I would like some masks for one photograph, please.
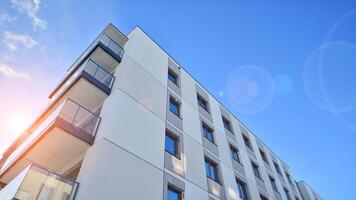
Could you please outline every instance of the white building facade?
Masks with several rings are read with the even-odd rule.
[[[240,200],[299,200],[303,199],[289,167],[252,133],[185,70],[137,26],[127,37],[110,24],[70,68],[67,75],[49,96],[51,102],[26,132],[24,132],[4,154],[1,163],[0,178],[3,188],[0,192],[0,199],[37,200],[62,200],[66,199],[85,200],[113,199],[138,200]]]

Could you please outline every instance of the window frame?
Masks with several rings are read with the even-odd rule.
[[[279,175],[283,176],[280,168],[279,164],[274,161],[273,160],[274,167]]]
[[[203,109],[209,113],[210,113],[209,108],[208,101],[198,93],[197,94],[197,100],[198,106],[199,106]]]
[[[178,196],[178,200],[183,200],[183,192],[175,187],[169,184],[168,183],[167,190],[167,195],[166,199],[169,200],[171,199],[168,198],[169,192],[170,191],[171,191],[177,194]]]
[[[241,164],[241,161],[239,155],[239,151],[236,147],[231,144],[229,144],[230,148],[230,150],[231,158],[237,162]],[[237,156],[234,156],[235,155]]]
[[[173,156],[177,157],[178,159],[180,155],[179,150],[180,152],[179,145],[179,137],[172,133],[168,130],[166,130],[165,135],[165,151]],[[166,146],[167,147],[166,137],[167,137],[174,141],[175,142],[174,147],[175,152],[173,153],[168,150],[167,150]]]
[[[289,190],[284,187],[284,189],[283,187],[285,195],[287,199],[288,200],[292,200]]]
[[[253,150],[250,138],[244,134],[242,134],[242,135],[244,142],[245,146],[247,146],[252,152]]]
[[[204,137],[208,140],[214,144],[215,144],[215,140],[214,131],[210,126],[203,122],[202,121],[202,125],[203,137]],[[208,139],[210,138],[206,136],[209,134],[207,134],[208,132],[211,136],[211,139]]]
[[[261,180],[262,180],[261,174],[260,173],[259,166],[255,163],[252,161],[251,160],[252,169],[253,167],[253,172],[255,176],[256,177]]]
[[[170,96],[169,99],[169,111],[171,112],[180,118],[181,113],[180,108],[181,110],[181,105],[179,101],[172,96]],[[171,105],[174,105],[177,109],[177,113],[175,112],[171,109]]]
[[[292,182],[290,174],[288,172],[284,171],[285,174],[288,181],[290,185],[293,185]]]
[[[178,81],[179,77],[177,73],[172,70],[173,69],[168,68],[168,80],[175,84],[178,88],[179,86],[179,85]],[[171,76],[173,79],[173,80],[170,78]]]
[[[270,176],[269,177],[273,191],[277,192],[278,193],[279,193],[278,188],[276,184],[276,182],[275,178],[274,178]]]
[[[267,155],[263,150],[259,148],[259,151],[262,159],[266,164],[270,165],[269,161],[268,160]]]
[[[220,177],[218,169],[218,164],[214,161],[210,159],[207,157],[205,157],[205,167],[206,177],[220,184]],[[212,173],[213,171],[214,176],[213,178]]]
[[[222,116],[223,125],[225,129],[227,129],[230,133],[234,134],[232,127],[232,125],[231,121],[226,118],[227,117]]]
[[[247,184],[239,179],[235,177],[236,185],[237,192],[240,199],[243,200],[249,200],[248,190],[247,188]],[[244,196],[242,196],[241,192],[242,192]]]

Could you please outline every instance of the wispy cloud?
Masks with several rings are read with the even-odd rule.
[[[3,22],[12,22],[17,20],[17,18],[4,13],[0,14],[0,23]]]
[[[28,48],[31,48],[38,45],[38,42],[31,37],[32,36],[22,34],[18,34],[13,32],[7,31],[4,32],[4,37],[2,41],[10,50],[16,50],[18,49],[18,45],[21,44]]]
[[[11,0],[12,5],[19,11],[26,14],[27,15],[31,18],[32,22],[33,25],[36,30],[39,29],[46,29],[47,25],[47,22],[43,19],[39,18],[37,14],[39,10],[40,6],[41,0]]]
[[[7,77],[12,78],[21,78],[26,80],[30,80],[30,76],[29,75],[25,73],[19,72],[13,69],[13,68],[6,64],[2,63],[0,63],[0,74],[1,74]]]

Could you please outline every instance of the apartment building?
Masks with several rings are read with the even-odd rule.
[[[68,70],[67,74],[49,96],[51,102],[31,125],[5,152],[1,161],[0,178],[3,187],[0,191],[0,200],[16,199],[21,200],[97,200],[101,199],[162,200],[302,200],[301,196],[290,168],[230,112],[141,29],[137,26],[126,36],[110,23],[105,29],[74,63]]]
[[[311,187],[305,182],[303,181],[301,181],[297,183],[297,185],[299,189],[301,195],[304,200],[323,200],[323,198]]]

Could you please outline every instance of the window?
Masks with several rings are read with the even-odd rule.
[[[202,97],[198,94],[197,93],[197,97],[198,105],[202,108],[208,112],[209,112],[208,109],[208,102]]]
[[[229,120],[224,117],[222,117],[223,123],[223,124],[225,128],[226,129],[232,133],[233,133],[231,123]]]
[[[270,177],[269,177],[272,187],[275,192],[279,193],[277,187],[276,183],[274,178]]]
[[[168,71],[168,79],[176,85],[178,86],[178,75],[170,69]]]
[[[172,97],[170,97],[169,108],[170,111],[179,117],[180,115],[180,106],[179,102]]]
[[[247,190],[246,188],[246,184],[243,182],[237,179],[236,180],[236,186],[237,192],[240,198],[240,199],[244,200],[248,200]]]
[[[236,148],[230,144],[230,148],[231,154],[232,159],[240,163],[240,161],[237,148]]]
[[[291,200],[291,198],[289,192],[285,187],[284,190],[287,200]]]
[[[203,136],[209,140],[210,142],[214,143],[214,139],[213,130],[204,123],[203,123],[202,127],[203,131]]]
[[[205,158],[205,164],[206,176],[215,181],[215,182],[219,182],[219,178],[218,174],[217,165],[216,163],[207,158]]]
[[[290,175],[286,172],[285,173],[285,174],[289,183],[292,185],[293,185],[292,182]]]
[[[182,200],[182,192],[181,192],[174,188],[170,186],[168,186],[167,195],[167,200]]]
[[[259,149],[262,159],[265,163],[269,164],[267,156],[265,152],[260,149]]]
[[[251,150],[253,150],[251,144],[250,140],[247,136],[243,135],[243,139],[246,146]]]
[[[269,199],[261,194],[260,195],[260,199],[263,200],[267,200]]]
[[[165,151],[166,151],[172,155],[177,157],[178,155],[178,138],[167,132],[166,131],[165,140]]]
[[[251,162],[253,169],[254,174],[257,178],[262,179],[260,174],[258,165],[253,162]]]
[[[278,174],[282,175],[279,165],[275,162],[273,161],[274,166]]]

